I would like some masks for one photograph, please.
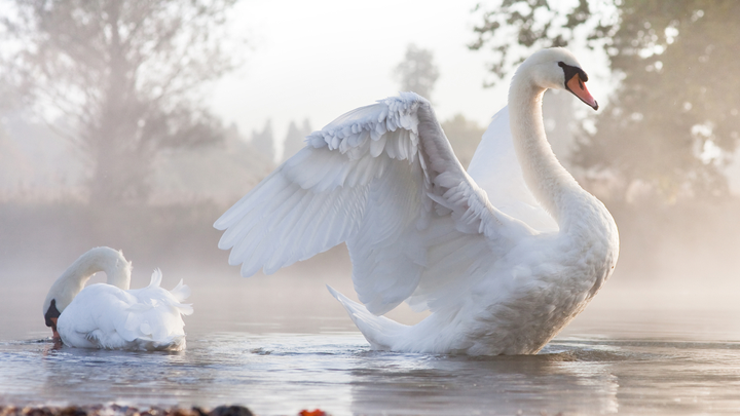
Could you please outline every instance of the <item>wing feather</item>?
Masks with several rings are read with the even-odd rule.
[[[218,248],[231,249],[230,264],[242,264],[242,275],[249,276],[261,269],[268,273],[346,242],[353,262],[353,282],[360,299],[371,313],[382,314],[406,300],[416,307],[439,307],[445,303],[445,291],[451,292],[460,275],[481,266],[480,256],[492,263],[502,253],[496,253],[494,241],[516,233],[527,232],[527,227],[500,211],[489,202],[486,194],[465,171],[455,156],[428,102],[412,92],[351,111],[306,138],[307,146],[282,165],[223,215],[213,226],[225,231]]]

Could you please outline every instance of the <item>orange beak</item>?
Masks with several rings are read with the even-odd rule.
[[[61,338],[58,332],[57,331],[57,322],[58,318],[50,318],[50,319],[53,323],[52,327],[53,335],[52,339],[55,340],[61,340]]]
[[[593,108],[594,110],[598,110],[598,104],[592,96],[586,87],[585,82],[581,80],[580,76],[576,73],[571,79],[566,82],[566,88],[586,104]]]

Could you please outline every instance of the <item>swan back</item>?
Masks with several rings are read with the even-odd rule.
[[[161,287],[162,272],[158,269],[154,271],[149,285],[141,289],[125,290],[106,284],[97,284],[91,285],[82,290],[59,318],[58,331],[64,343],[74,347],[137,350],[182,350],[185,346],[184,324],[182,316],[192,314],[193,310],[191,305],[182,303],[190,293],[189,288],[181,281],[171,292]]]

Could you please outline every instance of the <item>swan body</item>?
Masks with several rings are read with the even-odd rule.
[[[248,277],[262,268],[266,274],[345,242],[353,264],[353,282],[361,304],[353,302],[330,288],[373,348],[398,351],[484,355],[536,353],[587,305],[613,271],[618,257],[619,242],[616,224],[604,205],[581,187],[558,162],[546,138],[541,111],[542,97],[547,88],[567,89],[595,110],[599,106],[582,83],[588,79],[575,57],[563,48],[552,48],[535,53],[519,67],[510,87],[509,105],[494,117],[467,171],[460,165],[428,101],[410,92],[352,111],[307,137],[307,146],[277,169],[222,216],[213,226],[224,231],[218,247],[230,250],[230,264],[242,264],[241,273]],[[403,325],[381,316],[405,300],[415,310],[430,310],[430,315],[414,326]]]
[[[158,269],[153,272],[150,283],[146,288],[129,290],[132,265],[120,252],[107,247],[97,247],[86,252],[65,271],[52,286],[44,303],[43,310],[47,325],[53,328],[55,338],[60,338],[64,344],[73,347],[136,350],[181,350],[185,348],[185,336],[182,315],[192,314],[192,306],[181,303],[191,294],[189,288],[181,282],[170,292],[161,287],[162,274]],[[106,272],[108,283],[99,283],[84,287],[85,283],[98,271]]]

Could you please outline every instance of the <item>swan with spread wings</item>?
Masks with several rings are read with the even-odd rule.
[[[398,351],[483,355],[536,353],[586,306],[614,270],[618,255],[618,231],[612,216],[599,200],[584,190],[556,159],[547,140],[542,117],[542,96],[547,89],[565,89],[596,110],[598,106],[584,84],[589,79],[575,57],[566,49],[554,48],[537,52],[522,63],[511,82],[508,106],[495,115],[467,171],[460,165],[428,101],[413,93],[404,93],[349,112],[306,138],[306,147],[284,163],[218,219],[214,226],[224,231],[218,247],[231,250],[229,264],[240,265],[243,277],[263,269],[266,274],[346,242],[353,265],[352,279],[361,304],[352,301],[330,288],[373,348]],[[416,325],[406,326],[381,316],[405,301],[415,310],[430,310],[430,315]]]

